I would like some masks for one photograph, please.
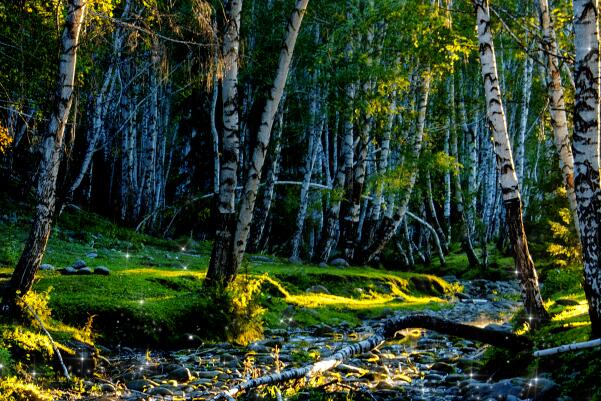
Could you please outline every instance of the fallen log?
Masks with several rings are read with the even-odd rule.
[[[596,347],[601,345],[601,339],[598,339],[582,342],[572,344],[568,344],[552,348],[541,350],[535,351],[533,354],[534,357],[539,357],[548,356],[556,354],[561,353],[583,349]]]
[[[371,337],[343,348],[328,358],[302,367],[284,370],[278,373],[270,374],[246,381],[216,395],[210,400],[215,401],[222,399],[230,400],[238,394],[244,391],[264,385],[271,385],[295,379],[310,379],[320,373],[325,372],[334,368],[350,357],[370,351],[379,346],[387,340],[393,339],[399,331],[410,328],[423,328],[444,334],[476,341],[516,351],[531,349],[532,343],[528,338],[509,332],[482,328],[455,322],[426,314],[415,314],[411,315],[391,318],[384,321]]]

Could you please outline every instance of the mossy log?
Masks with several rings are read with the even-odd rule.
[[[518,351],[528,350],[532,348],[532,343],[528,338],[507,332],[476,327],[425,314],[415,314],[413,315],[390,318],[382,322],[371,337],[343,348],[328,358],[302,367],[285,370],[279,373],[274,373],[243,382],[213,397],[214,401],[221,399],[231,400],[235,396],[241,392],[264,385],[271,385],[295,379],[309,379],[334,368],[353,356],[370,351],[377,347],[386,341],[394,338],[399,331],[410,328],[422,328],[453,336],[486,343],[498,347]]]

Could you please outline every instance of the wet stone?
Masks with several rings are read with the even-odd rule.
[[[163,396],[172,396],[174,395],[172,391],[167,388],[159,386],[159,387],[152,388],[147,391],[147,394],[154,396],[158,395]]]

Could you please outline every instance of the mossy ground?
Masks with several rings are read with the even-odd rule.
[[[111,270],[111,275],[67,276],[55,271],[40,271],[34,290],[39,292],[50,291],[50,306],[56,319],[78,327],[93,318],[93,327],[100,340],[114,344],[169,347],[193,346],[202,341],[223,339],[224,327],[228,325],[226,312],[203,292],[202,286],[210,253],[209,244],[195,242],[189,239],[171,240],[158,239],[116,226],[97,216],[81,211],[68,211],[62,215],[54,229],[44,261],[60,269],[82,258],[90,267],[105,266]],[[299,325],[348,323],[354,325],[367,318],[382,316],[396,309],[444,308],[449,295],[458,289],[436,276],[374,269],[369,267],[325,268],[309,265],[293,265],[273,257],[267,262],[252,258],[241,268],[240,281],[262,279],[262,291],[258,292],[259,307],[263,309],[261,324],[269,328],[283,328]],[[22,219],[12,223],[0,224],[0,235],[7,240],[0,249],[0,279],[7,279],[11,274],[27,232],[27,222]],[[318,284],[326,287],[329,293],[307,293],[306,289]],[[92,252],[98,256],[92,258],[86,256]]]
[[[64,276],[55,271],[40,272],[34,288],[37,293],[49,291],[49,305],[54,314],[48,329],[62,343],[81,338],[90,319],[97,340],[112,345],[158,346],[163,348],[193,346],[203,341],[230,339],[246,342],[261,334],[264,328],[282,329],[321,323],[333,325],[345,322],[352,326],[366,319],[384,316],[397,309],[445,308],[449,295],[461,289],[438,277],[450,275],[466,278],[508,279],[513,275],[513,262],[510,256],[501,255],[491,247],[490,267],[485,270],[470,269],[464,254],[454,247],[444,268],[435,259],[431,266],[417,266],[414,272],[383,270],[369,267],[325,268],[309,265],[293,265],[277,258],[249,258],[242,269],[237,292],[223,298],[207,296],[202,287],[210,252],[210,244],[183,238],[176,240],[159,239],[122,228],[94,215],[81,211],[69,211],[63,214],[55,226],[44,261],[62,269],[81,258],[91,266],[105,266],[112,270],[111,276]],[[539,349],[588,339],[590,329],[584,296],[580,283],[582,275],[578,267],[560,267],[548,260],[539,263],[545,299],[554,319],[532,336]],[[601,366],[599,349],[555,356],[538,361],[527,358],[523,360],[494,351],[488,355],[490,364],[497,364],[502,360],[513,361],[505,369],[515,375],[520,369],[525,375],[551,371],[568,394],[576,388],[590,396],[599,392],[596,376]],[[27,234],[28,218],[0,222],[0,235],[4,240],[0,247],[0,281],[9,278]],[[0,363],[4,377],[25,366],[13,350],[7,350],[6,344],[0,346]],[[40,332],[36,328],[3,324],[2,329],[7,342],[11,337],[11,330],[24,330],[30,338],[40,338]],[[253,307],[241,289],[249,283],[260,286]],[[329,293],[307,293],[306,289],[316,285],[325,286]],[[242,323],[232,333],[232,315]],[[566,299],[577,301],[575,305],[560,305]],[[235,304],[245,310],[232,310],[232,296]],[[91,252],[98,254],[94,259],[86,257]],[[4,379],[4,386],[17,386]],[[504,368],[495,367],[499,377]],[[38,358],[36,350],[29,357]],[[20,349],[26,349],[27,344],[20,344]],[[28,387],[24,392],[36,390]]]

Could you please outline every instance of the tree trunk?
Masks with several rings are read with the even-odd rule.
[[[524,67],[522,87],[522,95],[521,104],[520,123],[518,135],[516,158],[516,174],[521,185],[522,192],[525,192],[525,178],[524,174],[525,160],[525,142],[528,129],[528,119],[533,73],[533,62],[532,58],[527,56],[524,62]]]
[[[263,191],[261,204],[255,211],[249,246],[249,251],[254,252],[260,251],[264,236],[265,228],[268,218],[275,193],[274,188],[279,174],[281,155],[281,135],[283,130],[284,120],[284,109],[286,94],[284,94],[281,101],[274,125],[274,132],[272,142],[276,142],[274,148],[272,155],[272,160],[266,178],[266,182]]]
[[[238,98],[238,70],[240,39],[240,27],[242,0],[228,0],[226,7],[226,24],[223,42],[223,67],[222,90],[223,122],[223,132],[222,149],[220,163],[219,191],[214,212],[216,216],[214,220],[215,228],[215,235],[209,267],[207,272],[206,281],[209,285],[223,283],[228,280],[227,267],[232,264],[233,240],[235,225],[235,197],[236,193],[240,135]]]
[[[469,225],[469,221],[466,216],[462,185],[461,184],[461,171],[459,171],[454,178],[454,188],[456,205],[456,209],[458,217],[458,224],[460,228],[462,249],[467,254],[468,262],[470,267],[480,267],[481,265],[472,243],[471,232]],[[467,125],[467,118],[462,100],[460,100],[461,123],[464,134],[464,138],[473,138],[473,133],[471,133]],[[451,129],[451,152],[457,164],[460,162],[459,156],[458,141],[456,130]],[[453,111],[455,104],[455,88],[453,79],[449,79],[449,105]],[[451,114],[448,118],[447,124],[452,127],[454,122],[454,118]]]
[[[3,295],[3,303],[8,307],[9,313],[18,294],[23,295],[30,290],[46,249],[51,229],[51,222],[55,211],[56,191],[56,184],[61,160],[65,127],[67,122],[72,102],[80,30],[83,22],[86,0],[69,0],[65,28],[62,35],[57,87],[54,103],[54,109],[50,117],[47,129],[40,145],[42,156],[40,163],[36,194],[37,204],[33,219],[33,224],[22,254],[12,276],[8,287]]]
[[[261,120],[248,170],[248,176],[243,190],[233,243],[233,254],[230,264],[226,266],[225,280],[229,282],[235,278],[245,253],[248,236],[251,226],[257,192],[260,181],[262,169],[264,162],[276,113],[283,94],[294,49],[304,14],[309,0],[297,0],[294,10],[288,22],[286,38],[281,50],[278,67],[275,79],[261,117]]]
[[[442,243],[438,235],[436,230],[428,222],[421,218],[415,215],[409,211],[405,211],[407,215],[415,220],[429,230],[432,234],[436,247],[438,256],[439,256],[441,266],[445,266],[446,262],[442,246]]]
[[[305,172],[300,193],[299,206],[299,210],[297,214],[296,225],[296,229],[293,235],[291,243],[291,255],[290,260],[300,261],[300,251],[302,240],[302,235],[305,224],[306,215],[309,201],[309,188],[317,154],[318,143],[323,125],[323,122],[317,122],[318,105],[317,95],[315,92],[312,107],[312,113],[314,121],[313,126],[311,130],[305,165]]]
[[[599,169],[599,99],[599,45],[597,0],[574,0],[574,41],[576,51],[575,64],[575,81],[576,85],[574,115],[573,151],[574,158],[575,187],[584,264],[584,289],[589,305],[589,311],[593,339],[601,336],[601,204],[601,195]]]
[[[494,138],[497,167],[500,172],[500,183],[502,191],[510,240],[513,248],[516,267],[520,281],[522,298],[526,312],[529,316],[531,326],[537,327],[540,322],[548,320],[549,316],[546,310],[539,290],[537,273],[528,248],[528,244],[523,225],[521,199],[511,151],[499,84],[492,35],[490,27],[490,16],[487,0],[473,0],[477,16],[478,32],[481,66],[486,98],[488,120],[492,130]]]
[[[367,263],[373,260],[384,248],[392,238],[396,232],[400,223],[403,219],[408,206],[416,179],[418,170],[418,161],[421,151],[426,119],[426,115],[430,90],[430,71],[428,67],[421,78],[418,107],[417,113],[416,134],[413,140],[411,156],[406,162],[408,165],[406,170],[410,172],[407,187],[402,195],[401,200],[396,210],[391,218],[385,217],[382,223],[376,240],[362,249],[360,254],[356,259],[359,264]]]
[[[438,218],[433,198],[430,172],[428,171],[426,174],[426,178],[427,203],[427,209],[436,232],[440,240],[440,245],[444,254],[448,256],[449,250],[447,244],[447,240]]]
[[[580,235],[579,230],[579,222],[577,208],[576,195],[574,189],[574,160],[570,140],[564,94],[559,64],[558,53],[559,51],[555,32],[551,17],[551,12],[547,0],[539,0],[540,17],[543,34],[543,46],[546,56],[547,88],[549,99],[551,122],[554,134],[554,140],[557,151],[564,184],[566,188],[569,205],[572,216],[578,235]]]
[[[219,85],[218,77],[219,59],[219,43],[217,35],[217,24],[213,21],[213,42],[214,40],[213,49],[213,63],[212,96],[211,102],[210,123],[212,137],[214,166],[213,171],[213,190],[215,195],[219,194],[220,182],[220,168],[219,145],[219,134],[216,125],[216,112],[218,99]]]

